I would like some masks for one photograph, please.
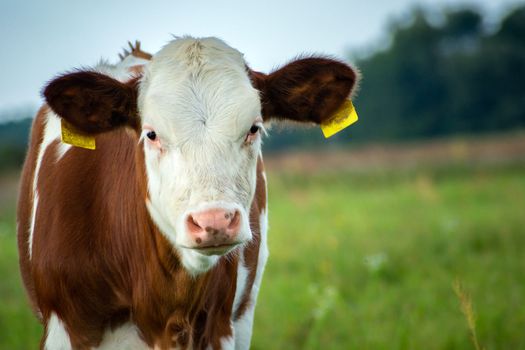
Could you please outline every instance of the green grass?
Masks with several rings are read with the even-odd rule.
[[[469,292],[477,317],[477,335],[484,349],[525,349],[523,331],[525,324],[525,252],[525,167],[519,166],[494,168],[465,167],[365,173],[269,176],[270,188],[270,257],[257,308],[253,347],[261,349],[472,349],[469,328],[452,285],[457,278]]]
[[[491,167],[467,166],[450,168],[342,173],[297,174],[269,173],[270,256],[258,302],[252,347],[256,349],[474,349],[469,326],[454,286],[458,280],[464,293],[469,295],[475,317],[476,336],[482,349],[525,349],[525,303],[525,165]],[[0,349],[35,349],[42,330],[29,311],[18,273],[14,218],[14,210],[9,208],[0,214]]]
[[[0,214],[0,349],[10,350],[23,349],[38,349],[42,328],[31,312],[25,293],[22,287],[21,280],[18,269],[18,256],[17,252],[14,202],[11,207],[0,206],[1,209]]]

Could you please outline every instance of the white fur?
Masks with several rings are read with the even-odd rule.
[[[249,301],[248,307],[240,318],[234,322],[235,333],[235,349],[240,350],[249,349],[250,347],[253,325],[254,315],[256,303],[264,272],[265,267],[269,254],[267,242],[267,226],[268,218],[265,209],[260,216],[260,222],[261,240],[259,250],[256,274]]]
[[[134,66],[141,65],[146,65],[150,61],[130,55],[122,61],[114,65],[111,64],[104,60],[102,60],[95,66],[93,70],[100,73],[107,75],[113,78],[122,82],[128,81],[137,75],[130,68]]]
[[[150,349],[144,341],[140,337],[136,326],[132,323],[128,322],[113,330],[108,329],[98,347],[91,349],[94,350],[111,350],[115,349],[124,350],[145,350]],[[44,350],[68,350],[72,348],[69,336],[62,321],[57,317],[55,313],[52,313],[47,326],[47,333]]]
[[[28,244],[29,252],[29,257],[31,260],[32,256],[32,252],[33,240],[35,224],[37,208],[38,208],[38,192],[34,189],[33,196],[33,200],[31,212],[31,216],[29,230]]]
[[[142,58],[137,57],[132,55],[127,55],[124,60],[117,64],[117,66],[124,68],[122,69],[127,69],[129,72],[129,68],[140,65],[145,65],[149,63],[149,60]]]
[[[72,146],[61,142],[58,146],[57,150],[57,154],[56,156],[58,162],[66,153]]]
[[[267,241],[268,223],[268,218],[267,211],[265,210],[260,213],[260,221],[261,239],[259,251],[258,260],[257,271],[255,279],[254,284],[257,288],[257,294],[261,284],[264,271],[269,255],[269,250]]]
[[[59,319],[55,313],[52,313],[47,323],[47,332],[46,339],[44,345],[44,350],[68,350],[72,349],[72,348],[69,336],[62,321]]]
[[[37,186],[39,173],[43,158],[48,146],[54,141],[60,138],[61,132],[60,120],[53,112],[48,112],[45,118],[44,124],[45,123],[42,142],[39,146],[32,186],[33,197],[28,242],[29,257],[31,260],[32,254],[35,219],[38,203],[38,192]]]
[[[102,341],[98,347],[92,350],[111,350],[115,349],[124,350],[145,350],[150,348],[147,345],[140,337],[138,333],[137,327],[132,323],[128,322],[114,330],[107,330],[104,336]]]
[[[234,338],[230,336],[221,339],[221,350],[233,350],[235,349],[235,345]]]
[[[244,256],[244,248],[239,253],[239,258],[237,272],[236,294],[235,294],[233,306],[233,314],[237,313],[238,308],[244,294],[249,273],[249,271],[245,265]]]
[[[253,88],[247,74],[242,54],[215,38],[182,38],[172,41],[153,57],[152,61],[145,68],[145,74],[140,86],[139,99],[139,108],[143,124],[157,133],[161,147],[143,136],[149,195],[148,208],[153,219],[161,231],[180,253],[182,264],[191,274],[199,274],[211,268],[218,260],[215,256],[208,257],[185,247],[195,246],[186,231],[185,221],[189,214],[208,208],[237,209],[241,214],[241,229],[237,240],[241,243],[251,239],[248,212],[255,190],[257,154],[260,150],[260,136],[251,144],[243,143],[251,126],[260,115],[261,107],[257,90]]]
[[[243,314],[238,320],[234,322],[235,332],[235,350],[245,350],[250,348],[252,334],[253,328],[253,322],[255,306],[251,302]]]

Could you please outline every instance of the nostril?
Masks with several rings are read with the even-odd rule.
[[[201,226],[196,222],[192,215],[189,215],[186,221],[188,229],[192,232],[198,232],[202,230]]]
[[[231,213],[230,215],[234,217],[232,218],[231,219],[231,220],[228,226],[228,229],[235,229],[239,226],[240,220],[240,215],[239,211],[235,211],[235,213]]]

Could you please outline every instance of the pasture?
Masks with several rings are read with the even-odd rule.
[[[505,162],[473,162],[466,160],[437,165],[387,166],[360,168],[312,168],[307,171],[268,164],[270,233],[269,234],[270,256],[258,302],[252,349],[474,349],[466,318],[462,313],[459,300],[452,286],[458,280],[470,298],[475,313],[477,338],[484,349],[525,349],[525,278],[525,164],[522,160]],[[16,175],[2,176],[0,183],[0,349],[36,349],[42,330],[30,312],[19,278],[15,234],[15,202]]]

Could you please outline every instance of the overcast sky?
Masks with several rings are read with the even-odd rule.
[[[387,22],[393,18],[399,18],[417,3],[430,5],[434,8],[440,8],[444,5],[455,6],[464,2],[448,0],[316,0],[287,1],[283,0],[263,0],[259,1],[237,0],[136,1],[132,0],[91,1],[45,0],[0,0],[0,31],[1,35],[0,64],[4,73],[0,83],[0,111],[30,104],[36,107],[41,101],[39,93],[46,81],[59,73],[76,67],[93,65],[101,58],[117,61],[119,53],[128,40],[140,39],[144,49],[153,53],[170,40],[171,35],[217,36],[244,53],[247,60],[254,69],[267,71],[300,53],[316,52],[342,56],[346,53],[373,46],[386,36]],[[506,11],[517,0],[470,0],[469,4],[474,4],[495,18]]]

